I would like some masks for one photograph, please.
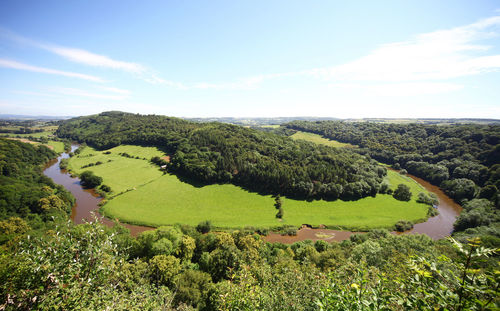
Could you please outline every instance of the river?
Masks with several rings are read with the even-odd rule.
[[[60,169],[59,164],[62,159],[69,158],[69,153],[64,152],[56,159],[49,162],[43,172],[47,176],[51,178],[55,183],[63,186],[72,193],[76,200],[76,204],[72,209],[71,218],[75,224],[80,224],[89,221],[93,221],[95,217],[91,214],[94,213],[101,222],[110,227],[115,224],[112,220],[102,217],[98,211],[99,206],[98,205],[102,198],[92,189],[83,189],[80,183],[80,179],[76,177],[72,177],[70,173],[65,170]],[[129,229],[132,235],[135,236],[143,231],[154,229],[150,227],[139,226],[121,223],[124,226]],[[72,145],[71,152],[74,152],[78,147],[78,145]]]
[[[63,185],[66,189],[70,191],[76,199],[76,203],[72,210],[71,219],[77,224],[93,219],[92,212],[105,224],[109,226],[113,226],[114,222],[101,216],[98,211],[98,205],[102,198],[95,191],[83,189],[78,178],[72,176],[65,170],[60,170],[59,165],[60,161],[65,158],[69,158],[69,153],[62,153],[58,158],[49,162],[44,170],[44,174],[49,177],[57,184]],[[440,239],[450,235],[453,229],[453,224],[456,218],[461,212],[462,208],[450,198],[444,194],[440,188],[412,175],[407,175],[423,186],[427,190],[436,194],[439,200],[438,210],[439,215],[430,218],[425,222],[414,225],[412,230],[402,233],[393,233],[398,234],[410,234],[421,233],[429,235],[432,239]],[[297,231],[297,235],[293,236],[285,236],[275,233],[271,233],[263,239],[269,242],[274,242],[291,243],[308,239],[314,240],[337,241],[341,241],[347,239],[356,232],[344,231],[325,229],[313,229],[304,226]],[[126,224],[122,223],[122,225],[129,229],[133,237],[146,230],[150,230],[155,228]],[[72,152],[79,147],[76,145],[72,145],[71,150]]]

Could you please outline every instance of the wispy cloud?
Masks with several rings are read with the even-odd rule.
[[[72,98],[70,99],[78,98],[82,98],[103,99],[107,100],[120,101],[129,98],[130,91],[120,89],[112,88],[107,88],[101,87],[98,89],[106,90],[112,93],[107,93],[97,92],[94,90],[86,90],[74,88],[58,87],[49,87],[40,90],[34,91],[28,91],[24,90],[20,91],[12,91],[12,93],[17,94],[34,96],[39,97],[41,96],[46,97],[51,97]]]
[[[72,48],[64,47],[53,45],[46,45],[40,44],[39,47],[65,58],[68,60],[90,66],[107,68],[129,72],[138,74],[146,71],[146,68],[140,64],[129,62],[115,60],[107,56],[97,54],[81,49]]]
[[[371,96],[375,95],[380,96],[406,96],[427,95],[445,93],[456,91],[462,89],[464,86],[460,84],[452,83],[430,82],[410,82],[406,83],[390,83],[372,84],[350,83],[334,83],[329,85],[329,87],[347,90],[352,90],[358,92],[362,91],[367,95]]]
[[[383,45],[373,51],[366,56],[345,64],[328,68],[317,68],[304,73],[328,80],[345,81],[374,81],[379,82],[445,80],[500,70],[500,55],[480,55],[492,49],[487,45],[480,45],[475,42],[499,36],[500,16],[490,17],[472,24],[447,30],[442,30],[419,35],[411,40]]]
[[[104,80],[98,77],[79,73],[63,71],[59,70],[42,67],[35,66],[19,62],[12,60],[0,58],[0,67],[15,69],[34,72],[49,74],[62,76],[74,78],[82,79],[90,81],[102,83]]]
[[[296,77],[306,77],[319,79],[328,82],[329,86],[338,88],[368,91],[374,95],[389,96],[407,96],[431,94],[450,92],[462,89],[464,85],[451,82],[456,78],[481,74],[500,70],[500,55],[494,54],[486,55],[493,47],[478,42],[498,37],[500,33],[500,15],[480,20],[475,23],[450,29],[421,34],[409,40],[382,45],[370,52],[365,56],[347,63],[329,67],[317,68],[296,72],[269,74],[240,79],[236,82],[218,83],[200,82],[186,88],[215,89],[251,89],[268,80]]]
[[[382,45],[370,52],[365,56],[347,63],[329,67],[317,68],[301,71],[259,75],[239,79],[235,81],[217,83],[209,82],[200,82],[189,85],[158,79],[158,83],[181,89],[249,90],[254,89],[266,81],[287,78],[296,77],[320,79],[328,83],[330,87],[340,87],[347,89],[365,90],[375,95],[388,96],[407,96],[431,94],[450,92],[462,89],[465,85],[453,83],[452,79],[500,70],[500,55],[493,54],[487,55],[492,46],[477,43],[487,39],[498,37],[500,33],[500,15],[480,20],[475,23],[450,29],[421,34],[409,40]]]

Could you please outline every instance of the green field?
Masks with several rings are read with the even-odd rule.
[[[64,143],[59,141],[57,141],[49,140],[47,145],[51,146],[56,153],[62,153],[64,150]]]
[[[75,156],[70,159],[68,167],[71,171],[78,174],[86,170],[90,170],[103,178],[103,183],[111,187],[112,191],[111,196],[117,195],[123,192],[128,191],[159,178],[163,173],[159,170],[157,166],[152,165],[149,161],[153,156],[163,156],[164,154],[156,148],[152,147],[144,147],[123,145],[108,150],[111,154],[104,154],[104,151],[98,151],[89,147],[84,148],[80,154]],[[81,167],[91,163],[95,163],[100,161],[104,164],[83,168]],[[119,153],[127,153],[134,158],[122,157]],[[137,160],[135,157],[141,158]]]
[[[218,228],[235,228],[247,226],[264,227],[272,227],[287,224],[298,226],[305,224],[316,226],[322,224],[332,227],[348,229],[367,229],[393,226],[400,219],[416,221],[426,218],[427,206],[412,201],[406,202],[397,201],[388,195],[379,195],[350,202],[338,200],[333,202],[319,201],[310,202],[283,198],[284,217],[282,222],[275,218],[274,199],[270,196],[264,196],[250,192],[229,184],[198,187],[182,181],[175,175],[165,174],[147,160],[154,156],[164,155],[161,151],[152,147],[121,146],[108,150],[112,153],[107,155],[102,151],[97,151],[89,147],[85,148],[81,154],[70,159],[69,167],[73,172],[80,173],[85,170],[91,170],[97,175],[103,177],[103,183],[109,185],[113,191],[108,202],[101,210],[106,216],[130,223],[155,226],[183,223],[193,225],[205,220],[209,220]],[[412,180],[393,171],[388,171],[387,179],[393,189],[400,183],[408,184],[414,192],[414,198],[421,191],[419,185]],[[131,159],[118,155],[122,151],[141,159]],[[98,161],[104,162],[100,165],[82,168],[85,164],[94,163]]]
[[[31,129],[36,130],[42,129],[44,131],[28,134],[24,134],[4,133],[0,133],[0,136],[6,136],[18,138],[27,138],[32,137],[36,138],[47,137],[53,136],[55,131],[57,130],[58,126],[34,126],[36,127],[31,127]],[[17,126],[2,126],[0,129],[11,130],[18,130],[22,128],[18,126]]]
[[[344,143],[333,140],[326,139],[321,136],[317,134],[307,132],[303,132],[299,131],[289,137],[293,138],[292,139],[298,140],[299,139],[309,141],[318,144],[320,144],[333,147],[357,147],[348,143]]]

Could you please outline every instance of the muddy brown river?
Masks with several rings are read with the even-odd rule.
[[[76,200],[76,203],[72,210],[71,218],[75,224],[79,224],[94,220],[94,214],[103,223],[110,227],[114,225],[113,221],[101,216],[98,211],[99,206],[98,205],[102,199],[95,191],[91,190],[83,189],[80,183],[80,178],[72,177],[69,172],[60,169],[59,164],[62,159],[69,158],[69,153],[62,153],[58,158],[51,161],[47,164],[43,173],[52,179],[55,183],[63,186],[72,193]],[[129,229],[132,235],[135,236],[143,231],[154,229],[150,227],[139,226],[121,223],[124,226]],[[78,148],[78,145],[73,145],[71,150],[72,152]]]
[[[92,190],[83,189],[78,178],[72,176],[65,170],[60,170],[59,165],[61,159],[68,158],[68,153],[62,153],[58,158],[49,162],[44,170],[44,174],[49,177],[57,184],[63,185],[66,189],[72,193],[76,200],[76,203],[72,210],[71,219],[77,224],[94,220],[94,213],[101,222],[109,226],[113,226],[115,222],[101,216],[98,211],[98,205],[102,198]],[[438,208],[439,215],[428,219],[427,222],[416,224],[412,230],[402,233],[396,234],[412,234],[419,233],[426,234],[434,239],[440,239],[450,235],[453,229],[453,224],[456,218],[461,212],[462,208],[450,198],[444,194],[440,188],[412,175],[408,175],[429,191],[434,193],[438,196],[439,202]],[[293,236],[285,236],[275,233],[271,233],[263,239],[269,242],[292,243],[308,239],[312,240],[339,241],[346,240],[355,232],[324,229],[313,229],[304,226],[297,231],[297,235]],[[133,237],[146,230],[150,230],[155,228],[126,224],[122,223],[122,225],[129,229]],[[77,150],[78,146],[73,145],[71,151]]]

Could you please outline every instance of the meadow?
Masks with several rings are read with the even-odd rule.
[[[338,141],[332,140],[327,139],[317,134],[307,132],[303,132],[299,131],[290,136],[291,138],[297,140],[299,139],[309,141],[318,144],[320,144],[328,146],[340,148],[341,147],[348,147],[352,148],[357,146],[347,143],[343,143]]]
[[[275,216],[277,211],[274,207],[274,198],[247,191],[231,184],[216,184],[199,187],[180,180],[177,176],[162,172],[159,168],[148,161],[152,156],[165,156],[158,148],[121,145],[101,152],[87,146],[79,155],[70,158],[69,169],[76,174],[88,170],[103,178],[103,183],[111,187],[112,191],[108,197],[107,203],[101,208],[101,212],[109,218],[117,218],[124,222],[157,227],[158,226],[179,223],[195,225],[204,220],[210,220],[214,226],[221,228],[235,228],[248,226],[261,227],[273,227],[287,224],[297,226],[308,224],[314,226],[325,225],[332,228],[363,230],[374,228],[390,228],[399,220],[419,221],[426,218],[427,206],[415,202],[417,193],[425,190],[413,180],[389,170],[387,180],[393,189],[401,182],[409,185],[414,195],[410,202],[397,201],[389,195],[379,195],[355,201],[338,201],[329,202],[321,200],[305,201],[282,198],[284,217],[279,221]],[[130,158],[119,155],[119,153],[127,153],[135,158]],[[102,161],[102,164],[86,167],[86,165]]]

